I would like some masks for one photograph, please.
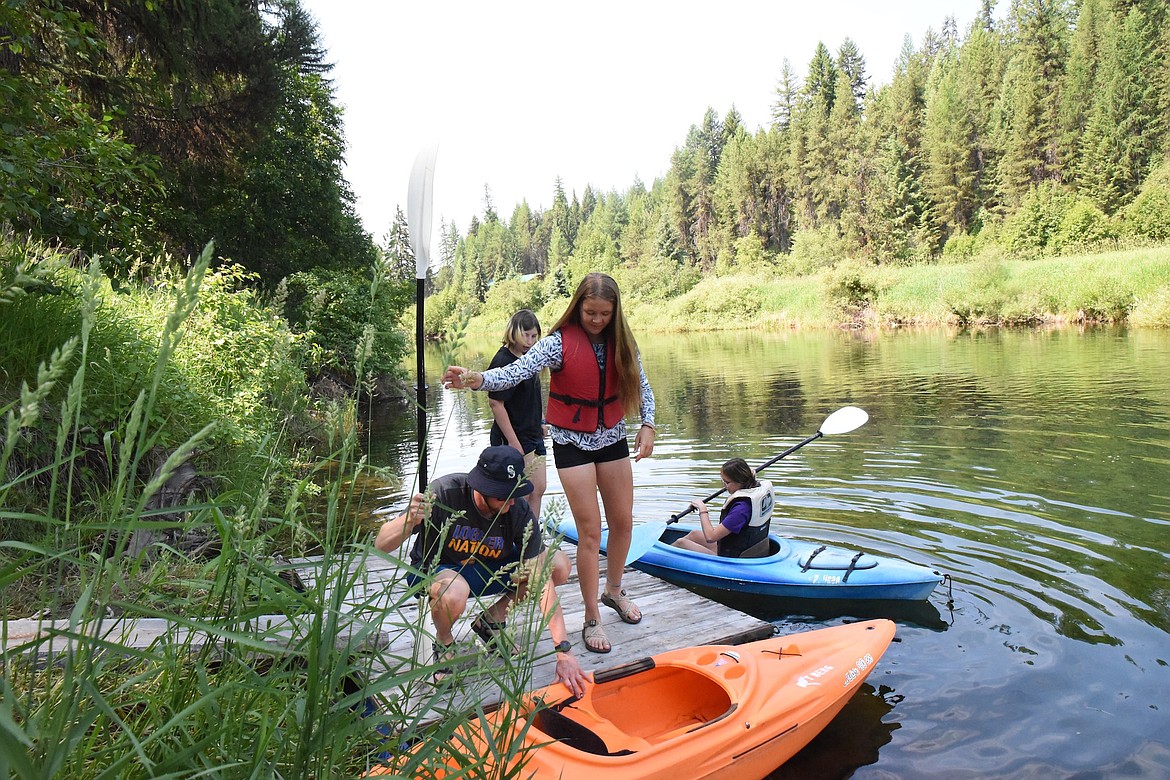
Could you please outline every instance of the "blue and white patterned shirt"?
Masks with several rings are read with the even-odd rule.
[[[479,390],[490,392],[511,387],[547,368],[557,371],[562,365],[562,339],[559,329],[541,339],[525,354],[509,365],[482,372],[483,381]],[[628,432],[623,418],[612,428],[604,428],[600,422],[597,431],[589,433],[564,429],[550,424],[550,435],[555,444],[572,445],[587,451],[596,451],[626,438]],[[654,425],[655,403],[653,394],[638,354],[637,360],[640,377],[640,413],[643,424]],[[604,364],[605,344],[592,344],[600,366]]]

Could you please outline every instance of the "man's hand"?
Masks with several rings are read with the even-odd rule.
[[[375,540],[375,547],[382,552],[390,553],[398,549],[401,545],[413,532],[415,527],[429,516],[434,497],[422,494],[415,494],[405,512],[382,525]]]
[[[556,680],[566,685],[575,696],[582,696],[585,692],[588,679],[575,656],[570,652],[556,653],[556,667],[555,676]]]

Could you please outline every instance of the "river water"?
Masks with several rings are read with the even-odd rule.
[[[820,438],[767,470],[778,494],[773,529],[796,538],[832,543],[930,565],[952,576],[925,604],[795,603],[733,599],[730,603],[792,632],[862,617],[888,617],[898,622],[898,637],[866,684],[828,729],[772,778],[1166,778],[1170,770],[1170,334],[1161,331],[1059,329],[869,333],[833,332],[642,335],[639,343],[657,402],[658,439],[653,457],[634,465],[636,521],[660,521],[720,487],[718,466],[734,454],[758,465],[816,431],[829,413],[846,404],[869,412],[870,423],[850,434]],[[467,470],[487,440],[490,415],[484,394],[439,390],[439,357],[428,355],[430,474]],[[384,500],[399,506],[417,472],[414,413],[391,405],[372,420],[369,459],[403,475],[403,489]],[[491,339],[462,347],[459,364],[483,368],[497,345]],[[555,469],[549,464],[549,499],[562,495]]]

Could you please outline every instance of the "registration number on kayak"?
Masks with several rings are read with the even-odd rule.
[[[860,677],[874,662],[872,655],[867,652],[865,655],[857,659],[854,666],[846,672],[845,678],[844,687],[848,687],[851,683]]]

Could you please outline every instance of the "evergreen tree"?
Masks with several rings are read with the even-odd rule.
[[[968,97],[960,90],[957,53],[949,53],[936,59],[926,106],[923,136],[924,166],[923,189],[933,202],[937,219],[946,232],[968,230],[977,201],[978,163],[974,154],[978,144],[978,130]]]
[[[499,218],[495,208],[491,193],[490,184],[484,183],[484,216],[485,222],[490,223],[498,222]]]
[[[867,91],[867,77],[865,71],[865,60],[855,43],[848,36],[842,43],[838,50],[837,69],[849,82],[853,106],[854,113],[859,111]],[[841,94],[838,88],[834,100]]]
[[[995,33],[988,31],[982,24],[974,24],[961,47],[956,72],[956,85],[960,99],[975,131],[972,152],[973,173],[976,179],[974,184],[975,206],[972,219],[982,210],[992,208],[996,189],[994,175],[999,153],[993,141],[993,114],[1004,69],[1004,54]]]
[[[417,268],[406,217],[401,207],[397,205],[395,216],[386,243],[384,258],[387,276],[392,280],[400,282],[407,282],[416,278]]]
[[[799,86],[789,60],[785,58],[782,65],[782,71],[780,79],[775,90],[776,98],[772,108],[773,125],[781,129],[787,129],[790,123],[795,110],[798,98]]]
[[[830,151],[825,160],[826,167],[822,170],[821,177],[824,181],[824,193],[823,212],[820,216],[823,222],[839,222],[851,198],[850,193],[856,186],[856,175],[858,163],[856,143],[860,120],[860,109],[854,100],[855,81],[845,69],[839,69],[835,95],[827,129],[828,147]]]
[[[813,103],[819,103],[823,106],[825,117],[830,112],[836,90],[837,78],[837,69],[827,47],[822,42],[818,42],[813,58],[810,62],[807,76],[802,89],[802,98],[804,102]]]
[[[1014,206],[1034,184],[1047,180],[1058,180],[1062,174],[1062,162],[1059,157],[1059,122],[1060,86],[1063,74],[1065,39],[1068,29],[1063,3],[1056,0],[1017,0],[1012,7],[1012,19],[1016,32],[1012,55],[1005,74],[999,106],[998,144],[1002,151],[998,174],[999,195],[1003,203]]]
[[[918,173],[912,163],[909,151],[897,136],[890,135],[882,148],[878,163],[878,186],[874,189],[879,229],[872,236],[878,256],[904,261],[933,253],[936,240],[928,215],[929,203],[921,189]]]
[[[1094,83],[1093,100],[1081,147],[1081,162],[1078,179],[1084,190],[1108,214],[1130,201],[1150,171],[1157,154],[1163,150],[1167,119],[1161,108],[1163,101],[1156,78],[1162,64],[1161,30],[1155,30],[1149,15],[1136,3],[1119,19],[1107,27],[1101,38],[1100,63]]]

